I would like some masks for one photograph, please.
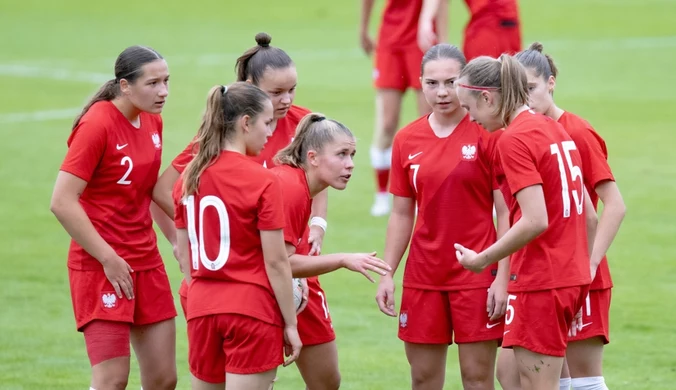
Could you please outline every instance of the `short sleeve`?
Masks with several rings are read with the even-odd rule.
[[[408,171],[405,168],[403,163],[404,161],[401,157],[401,145],[403,141],[401,136],[395,136],[392,148],[392,151],[389,189],[390,193],[396,196],[411,198],[415,198],[415,193],[410,183]]]
[[[275,230],[284,228],[285,224],[285,218],[283,198],[278,195],[282,192],[281,185],[278,178],[274,175],[270,174],[268,179],[268,184],[264,189],[259,200],[257,229],[262,230]]]
[[[174,203],[174,222],[177,229],[187,229],[186,218],[186,212],[185,207],[182,201],[183,196],[182,192],[183,188],[183,182],[182,177],[177,180],[175,184],[172,192],[172,196]]]
[[[194,157],[194,153],[193,148],[195,143],[191,141],[183,151],[172,160],[171,164],[180,174],[184,171],[186,167]]]
[[[107,141],[107,132],[105,127],[93,121],[85,120],[80,122],[71,134],[68,140],[68,151],[60,169],[65,172],[71,173],[87,182],[90,181],[105,152]]]
[[[585,129],[582,131],[578,131],[572,134],[571,137],[575,143],[578,149],[582,159],[582,164],[583,176],[586,187],[592,190],[601,182],[609,180],[614,181],[614,177],[607,161],[607,151],[605,143],[599,136],[589,129]]]
[[[536,167],[536,162],[532,152],[525,141],[520,138],[521,134],[517,135],[507,133],[502,135],[498,143],[498,148],[500,159],[500,163],[512,195],[527,187],[543,183],[542,178]]]

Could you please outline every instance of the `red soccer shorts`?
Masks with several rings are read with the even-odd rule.
[[[446,291],[424,290],[404,287],[399,318],[399,338],[405,342],[421,344],[450,344],[454,341],[458,343],[469,343],[493,340],[500,341],[503,331],[503,317],[493,322],[489,320],[486,309],[488,288],[453,291]]]
[[[384,49],[376,50],[375,57],[375,66],[373,73],[374,85],[376,89],[392,89],[404,92],[407,88],[421,89],[420,77],[421,71],[421,64],[424,53],[416,46],[404,49]]]
[[[318,345],[333,341],[336,337],[334,332],[327,302],[325,294],[320,285],[317,277],[307,278],[309,291],[308,304],[304,310],[298,316],[298,329],[301,340],[304,346]]]
[[[605,344],[609,344],[609,316],[611,300],[611,288],[606,289],[590,291],[587,296],[582,307],[582,329],[577,331],[577,335],[569,338],[569,342],[578,341],[600,336]]]
[[[225,382],[225,373],[246,375],[265,372],[274,369],[283,363],[283,351],[284,343],[283,328],[256,319],[252,317],[236,314],[216,314],[192,319],[188,321],[189,363],[191,373],[200,380],[211,383],[220,383]]]
[[[505,317],[505,324],[503,342],[505,348],[517,346],[527,349],[533,352],[556,357],[565,357],[568,340],[568,332],[573,319],[584,302],[589,286],[585,285],[551,290],[520,292],[509,294],[507,311]]]
[[[83,327],[94,320],[100,320],[130,323],[134,325],[147,325],[173,318],[177,316],[169,281],[163,265],[154,269],[131,272],[135,299],[129,300],[125,297],[119,298],[111,284],[107,279],[103,270],[88,271],[69,269],[69,277],[72,302],[78,331],[82,331]]]
[[[466,57],[467,61],[482,55],[497,58],[503,53],[514,54],[521,50],[521,36],[520,27],[517,20],[502,20],[496,17],[488,17],[483,20],[471,21],[465,31],[465,37],[463,51]]]

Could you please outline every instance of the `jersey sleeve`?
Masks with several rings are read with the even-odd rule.
[[[191,141],[182,152],[178,155],[172,160],[171,164],[179,173],[183,172],[188,164],[194,157],[194,153],[193,149],[194,143]]]
[[[535,159],[527,143],[519,136],[512,134],[503,134],[498,144],[498,148],[500,157],[500,163],[508,184],[512,195],[527,187],[543,183],[542,177],[537,169]]]
[[[411,198],[415,198],[414,190],[411,186],[408,173],[404,166],[404,161],[401,155],[401,148],[403,141],[401,136],[395,136],[392,148],[391,166],[390,175],[390,193],[396,196]]]
[[[498,190],[499,186],[497,178],[500,163],[499,158],[497,151],[497,145],[498,141],[503,133],[503,130],[499,130],[492,133],[488,133],[484,138],[487,142],[486,155],[488,165],[490,169],[491,188],[494,190]]]
[[[87,182],[90,181],[95,171],[105,152],[107,144],[107,132],[105,127],[95,122],[97,121],[84,120],[79,123],[70,136],[68,140],[68,151],[60,169],[76,176]]]
[[[587,187],[592,190],[601,182],[609,180],[614,181],[614,177],[607,161],[607,149],[604,141],[590,129],[576,132],[570,136],[575,143],[580,153],[582,160],[582,166],[584,182]]]
[[[281,185],[278,178],[270,173],[268,181],[268,185],[264,188],[259,201],[257,229],[262,230],[275,230],[285,228],[285,218],[283,198],[278,195],[282,192]]]
[[[183,182],[182,177],[177,180],[175,184],[172,192],[172,196],[174,203],[174,221],[176,229],[185,229],[187,228],[185,211],[185,207],[182,201],[182,192]]]

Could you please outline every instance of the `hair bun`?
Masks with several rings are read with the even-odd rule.
[[[255,36],[255,42],[256,40],[258,46],[264,47],[269,47],[271,40],[271,36],[266,33],[263,32],[259,33]]]
[[[543,47],[542,43],[538,42],[535,42],[531,44],[528,50],[536,51],[542,53],[543,51]]]

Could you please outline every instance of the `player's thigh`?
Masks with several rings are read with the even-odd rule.
[[[130,356],[119,357],[106,360],[92,367],[91,387],[97,390],[119,390],[126,389],[130,370]]]
[[[339,388],[341,379],[338,363],[338,357],[337,346],[335,341],[325,343],[316,345],[304,346],[301,351],[300,355],[296,362],[298,368],[309,390],[324,389],[335,389]]]
[[[227,373],[225,387],[226,390],[268,390],[275,377],[278,368],[275,368],[264,372],[253,374],[239,374]]]
[[[411,368],[411,375],[414,388],[435,389],[441,389],[444,383],[445,375],[446,360],[448,348],[448,344],[421,344],[405,342],[405,350],[408,362]]]
[[[503,390],[520,390],[521,388],[519,373],[515,358],[513,349],[509,348],[501,348],[498,354],[497,363],[497,378]]]
[[[152,324],[137,326],[132,326],[131,335],[131,342],[137,358],[141,375],[141,381],[145,388],[172,388],[175,384],[177,380],[175,349],[176,332],[175,325],[175,321],[173,318]]]
[[[569,342],[566,354],[568,367],[570,374],[569,376],[574,378],[603,376],[603,370],[602,370],[604,343],[601,335],[587,339],[573,342]]]
[[[485,341],[469,343],[458,343],[458,351],[461,376],[466,389],[488,389],[493,388],[495,367],[498,344],[498,340]]]
[[[538,353],[519,347],[514,347],[514,354],[520,376],[521,388],[524,390],[546,390],[550,389],[555,390],[559,389],[559,380],[564,357],[551,356]]]

